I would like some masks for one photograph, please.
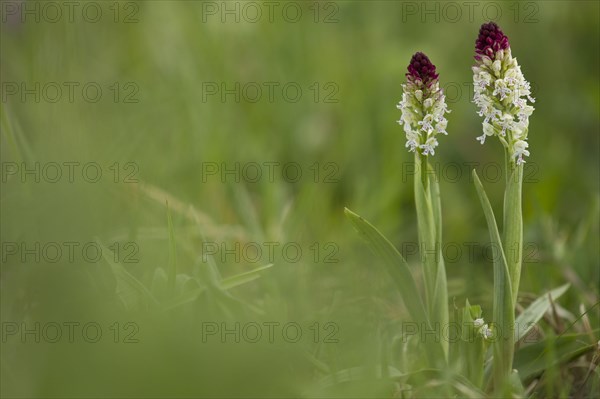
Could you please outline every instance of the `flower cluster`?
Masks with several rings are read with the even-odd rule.
[[[483,124],[483,135],[477,138],[483,145],[487,136],[497,136],[510,153],[511,157],[515,158],[518,165],[524,163],[523,156],[529,156],[527,137],[529,121],[529,117],[535,109],[527,103],[526,97],[531,103],[536,102],[531,96],[531,86],[525,79],[518,64],[517,59],[512,57],[511,51],[507,37],[495,23],[491,22],[482,25],[476,43],[476,64],[473,68],[474,90],[474,102],[479,108],[479,115],[485,117]]]
[[[483,318],[479,318],[475,320],[474,321],[474,325],[475,327],[483,337],[485,339],[490,339],[492,336],[492,332],[488,325],[489,324],[484,324],[484,320]]]
[[[425,54],[417,52],[412,58],[408,67],[407,82],[402,85],[403,91],[402,100],[396,107],[402,111],[402,115],[398,123],[404,126],[407,140],[406,146],[411,151],[418,151],[423,155],[435,155],[435,148],[439,145],[435,135],[440,134],[446,135],[447,120],[443,114],[450,112],[447,107],[443,91],[439,86],[438,76],[436,72],[436,68]]]

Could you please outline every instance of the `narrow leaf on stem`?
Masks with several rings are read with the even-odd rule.
[[[511,374],[514,349],[514,307],[512,299],[512,293],[511,282],[506,259],[495,217],[488,198],[475,170],[473,170],[473,177],[475,185],[485,216],[487,223],[493,250],[494,278],[493,317],[496,324],[494,333],[495,337],[493,345],[494,383],[496,391],[500,392],[506,388]]]

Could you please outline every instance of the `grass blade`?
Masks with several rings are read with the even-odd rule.
[[[219,285],[224,291],[244,284],[254,280],[260,277],[260,272],[273,266],[273,264],[269,264],[257,268],[250,271],[233,276],[222,280]],[[207,290],[209,286],[203,285],[195,289],[183,292],[182,294],[164,304],[164,309],[166,310],[181,306],[196,300],[198,296]]]
[[[540,374],[545,370],[559,365],[572,360],[587,352],[592,351],[596,348],[596,344],[589,344],[586,334],[567,334],[556,337],[549,337],[539,342],[534,343],[523,348],[518,351],[515,356],[515,367],[518,369],[522,379],[527,379]]]
[[[102,251],[102,255],[110,267],[116,280],[116,294],[127,310],[138,309],[145,306],[147,307],[150,304],[156,305],[159,304],[146,287],[141,282],[128,272],[126,270],[121,264],[114,261],[111,256],[113,253],[99,241],[97,241]]]
[[[272,267],[274,264],[267,264],[246,272],[229,277],[222,280],[220,284],[223,289],[229,289],[246,283],[254,280],[260,277],[260,272],[267,269]]]
[[[543,316],[550,307],[551,305],[550,296],[553,301],[557,299],[565,293],[571,284],[565,284],[553,290],[538,298],[526,309],[518,316],[515,322],[516,327],[515,330],[515,342],[517,342],[526,335]]]
[[[182,294],[177,297],[167,301],[163,305],[163,310],[169,310],[181,306],[194,301],[198,298],[198,296],[207,290],[207,286],[200,286],[200,287],[192,290],[183,292]]]

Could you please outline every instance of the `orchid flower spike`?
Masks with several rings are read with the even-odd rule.
[[[476,64],[473,68],[474,90],[474,102],[479,108],[478,114],[485,118],[483,122],[483,135],[476,138],[483,144],[488,136],[497,136],[519,165],[525,163],[523,156],[529,156],[527,139],[529,120],[529,116],[534,112],[534,107],[527,104],[527,100],[532,103],[536,102],[531,96],[530,83],[525,80],[516,58],[512,57],[508,38],[496,23],[490,22],[481,26],[475,47],[475,56]]]
[[[443,114],[450,112],[445,102],[445,96],[439,84],[436,68],[425,54],[418,52],[413,55],[408,67],[407,82],[402,85],[403,91],[402,99],[396,107],[402,111],[401,119],[397,122],[404,127],[407,140],[406,147],[411,151],[417,151],[423,155],[435,155],[435,148],[439,145],[436,137],[439,133],[446,135],[447,120]]]

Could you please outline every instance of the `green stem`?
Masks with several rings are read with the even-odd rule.
[[[420,168],[419,172],[421,179],[421,181],[425,190],[428,191],[429,184],[428,183],[428,165],[427,156],[420,156],[417,151],[415,151],[416,157],[420,159]]]
[[[516,165],[515,161],[510,155],[508,149],[505,149],[506,167],[506,173],[507,177],[506,186],[504,197],[504,216],[503,231],[504,245],[511,282],[513,304],[516,305],[517,301],[520,279],[522,262],[523,240],[522,201],[522,193],[523,165]]]
[[[439,185],[432,169],[427,162],[427,156],[420,155],[417,151],[415,155],[415,165],[418,173],[415,177],[415,202],[416,206],[419,236],[419,245],[424,273],[426,300],[426,305],[431,318],[431,323],[434,329],[439,332],[446,328],[449,320],[447,301],[447,285],[445,268],[441,251],[441,210],[439,190]],[[447,361],[449,347],[449,342],[442,337],[437,337]],[[430,179],[429,173],[433,174]]]
[[[428,187],[427,164],[427,157],[419,154],[419,152],[415,150],[415,166],[417,171],[414,182],[414,187],[415,203],[417,214],[419,246],[423,269],[425,288],[426,305],[431,318],[432,323],[437,319],[434,308],[433,296],[435,291],[435,263],[431,256],[431,245],[435,238],[431,233],[432,228],[434,228],[431,212],[430,199]]]

